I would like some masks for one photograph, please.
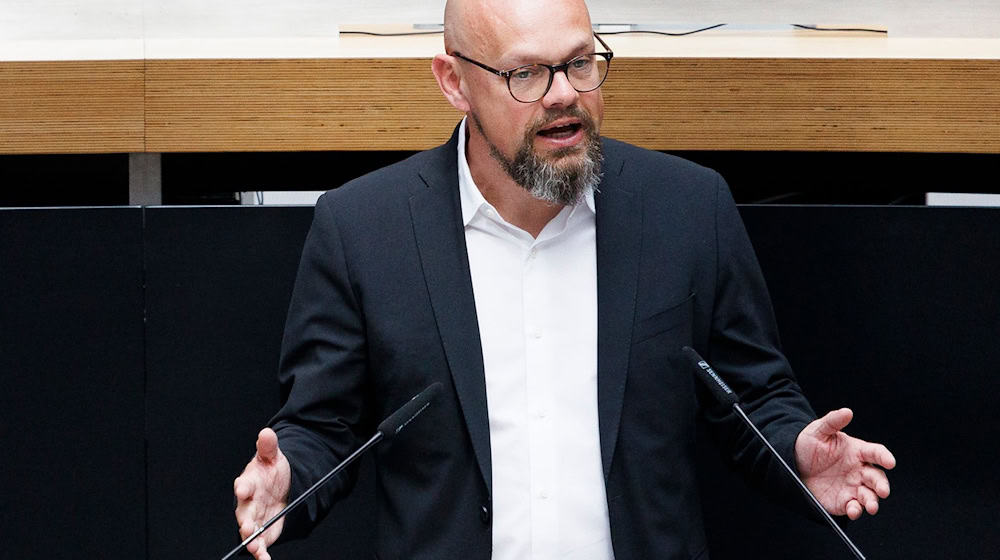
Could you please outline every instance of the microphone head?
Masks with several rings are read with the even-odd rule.
[[[378,427],[378,432],[383,433],[383,441],[391,440],[422,412],[430,405],[432,401],[441,390],[441,383],[435,382],[426,388],[381,422]]]
[[[685,346],[681,350],[690,364],[695,375],[710,391],[717,400],[722,404],[731,406],[738,403],[738,398],[732,390],[703,358],[691,347]]]

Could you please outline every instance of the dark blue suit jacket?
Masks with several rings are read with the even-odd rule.
[[[292,496],[297,495],[372,434],[376,423],[432,382],[442,382],[446,391],[400,438],[377,450],[377,559],[488,559],[491,554],[491,453],[482,355],[459,200],[455,136],[448,143],[348,183],[320,198],[304,249],[286,326],[280,370],[285,403],[273,422],[293,469]],[[680,159],[605,139],[604,177],[595,198],[598,281],[598,366],[599,430],[613,545],[617,560],[706,558],[694,456],[696,421],[707,417],[723,446],[755,478],[782,493],[789,488],[774,464],[726,411],[713,406],[677,353],[686,344],[698,350],[733,387],[788,461],[796,435],[814,416],[780,351],[769,299],[756,259],[724,180],[717,173]],[[347,476],[313,498],[285,527],[289,535],[305,532],[352,483]]]

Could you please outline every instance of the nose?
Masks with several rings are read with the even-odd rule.
[[[542,99],[543,106],[547,108],[552,107],[566,107],[571,106],[576,103],[579,97],[579,93],[570,83],[565,70],[554,72],[552,83],[549,90]]]

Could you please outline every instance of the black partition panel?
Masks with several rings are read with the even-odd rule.
[[[277,410],[279,399],[276,371],[282,330],[301,249],[312,215],[311,207],[265,207],[189,208],[164,207],[146,209],[147,341],[147,424],[149,443],[149,559],[218,558],[239,542],[233,511],[232,482],[252,455],[255,436]],[[360,482],[362,489],[308,540],[283,547],[278,558],[327,558],[334,542],[341,558],[362,558],[370,535],[349,522],[371,510],[370,476]]]
[[[995,512],[1000,495],[995,440],[1000,428],[993,401],[1000,385],[1000,208],[784,207],[752,206],[741,210],[768,281],[786,352],[818,413],[847,405],[856,413],[848,432],[888,444],[900,464],[891,474],[892,495],[877,517],[848,524],[846,529],[871,558],[994,558],[1000,548],[1000,521]],[[763,558],[769,553],[789,558],[850,558],[832,532],[794,520],[740,489],[737,496],[716,502],[729,505],[708,511],[717,557],[737,558],[750,542]],[[747,524],[727,524],[728,508],[740,509],[749,504],[740,516],[752,521]]]
[[[818,410],[849,404],[858,414],[851,433],[890,444],[902,464],[892,475],[894,494],[878,517],[847,524],[847,530],[873,558],[946,557],[955,551],[977,557],[1000,546],[996,524],[987,514],[998,487],[991,477],[992,453],[981,447],[999,423],[981,414],[988,405],[983,395],[998,388],[994,370],[999,357],[991,342],[1000,312],[991,282],[997,277],[1000,213],[994,209],[747,207],[741,209],[770,285],[787,352]],[[228,482],[249,451],[245,444],[276,405],[273,372],[281,321],[307,213],[304,209],[151,210],[147,217],[147,267],[167,290],[158,312],[159,284],[150,284],[150,337],[175,347],[160,354],[151,346],[150,375],[151,499],[150,557],[160,558],[180,550],[199,552],[214,546],[214,534],[230,530]],[[844,558],[848,554],[830,530],[773,505],[724,467],[715,450],[707,444],[702,454],[705,506],[713,557]],[[368,468],[359,489],[306,544],[279,549],[282,558],[312,558],[312,554],[363,559],[370,532],[372,490]],[[204,467],[195,486],[171,480],[187,461],[176,454],[197,453]],[[191,531],[179,518],[180,506],[193,494],[201,495],[200,532]],[[184,436],[176,429],[192,421],[184,431],[201,431],[198,448],[185,450]],[[168,417],[177,408],[204,420],[177,422]],[[951,368],[960,362],[975,372],[957,372]],[[234,385],[247,393],[229,397]]]
[[[238,541],[232,514],[231,482],[252,454],[255,434],[279,406],[275,374],[285,311],[312,208],[215,207],[0,211],[0,369],[4,382],[0,436],[11,453],[3,459],[0,511],[5,548],[13,557],[218,558]],[[992,444],[1000,424],[990,409],[1000,386],[1000,295],[1000,210],[875,207],[797,207],[753,206],[740,208],[769,283],[785,349],[818,411],[849,404],[857,414],[850,433],[889,444],[901,464],[891,475],[893,494],[878,516],[845,525],[869,558],[984,558],[1000,550],[1000,523],[992,511],[1000,496]],[[830,530],[773,505],[727,469],[708,442],[701,455],[705,514],[713,558],[837,559],[851,557]],[[276,548],[275,559],[370,558],[374,488],[371,463],[364,466],[356,492],[337,508],[309,540]]]
[[[0,440],[4,449],[0,458],[0,546],[10,558],[145,558],[145,505],[143,427],[141,208],[93,208],[50,210],[0,210]]]

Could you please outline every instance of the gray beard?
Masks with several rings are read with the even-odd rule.
[[[597,192],[602,175],[601,168],[603,154],[599,135],[593,127],[587,127],[584,153],[580,162],[565,166],[559,166],[540,157],[533,149],[534,131],[529,131],[512,160],[508,158],[491,142],[487,139],[492,157],[498,161],[510,177],[536,199],[558,205],[573,205],[580,201],[587,193]],[[551,155],[553,159],[558,159],[579,149],[574,147],[554,151]],[[485,134],[478,118],[472,113],[472,118],[479,131],[486,138]]]

